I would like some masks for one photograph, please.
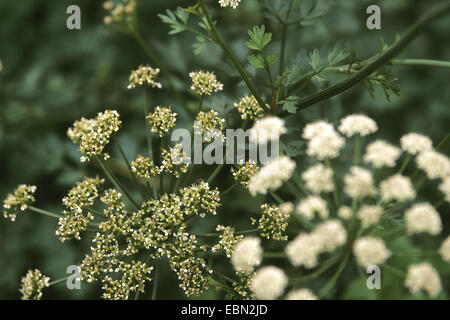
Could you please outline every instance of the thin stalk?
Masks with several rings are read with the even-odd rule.
[[[293,184],[289,181],[287,181],[286,184],[285,184],[289,191],[298,199],[304,198],[303,197],[301,194]],[[305,192],[304,190],[303,192]]]
[[[212,19],[208,9],[204,2],[204,0],[200,0],[200,4],[213,34],[215,42],[222,48],[227,56],[231,61],[243,79],[246,84],[248,88],[254,96],[255,98],[263,109],[268,110],[266,105],[253,84],[244,68],[240,63],[235,55],[225,42],[221,36],[214,23]]]
[[[322,298],[336,285],[336,283],[345,267],[350,257],[350,252],[347,252],[344,257],[339,266],[338,269],[334,275],[330,280],[322,289],[319,294],[319,297]]]
[[[131,30],[131,34],[137,41],[149,58],[151,63],[155,65],[156,67],[160,69],[161,74],[165,79],[170,89],[174,95],[177,101],[186,109],[186,106],[184,100],[179,93],[176,88],[164,66],[162,65],[157,57],[150,48],[140,34],[140,33],[135,30]]]
[[[113,172],[109,169],[104,160],[99,157],[97,157],[97,159],[103,171],[113,185],[123,193],[129,200],[135,208],[139,210],[139,207],[137,203],[123,187],[115,176]]]
[[[202,94],[200,100],[198,107],[197,113],[199,113],[201,110],[204,100],[204,96]]]
[[[126,164],[130,174],[134,182],[138,187],[139,185],[139,184],[132,170],[131,165],[123,149],[118,140],[114,137],[113,136],[113,140],[114,142],[117,146],[121,154],[123,159]],[[144,199],[146,198],[144,192],[139,188]]]
[[[235,234],[245,234],[258,232],[258,229],[250,229],[248,230],[243,230],[235,232]]]
[[[354,153],[353,162],[355,166],[358,166],[360,162],[360,158],[361,142],[361,138],[359,134],[357,134],[355,135],[354,148]]]
[[[66,276],[66,277],[59,279],[53,281],[49,283],[49,286],[55,285],[63,282],[67,280],[70,276]]]
[[[62,216],[51,212],[46,210],[40,209],[33,206],[28,206],[28,209],[37,213],[41,214],[58,219],[62,218]]]
[[[276,107],[275,94],[275,88],[269,64],[266,58],[265,54],[263,54],[264,63],[265,65],[264,69],[266,70],[267,76],[268,77],[271,91],[272,103],[272,108],[274,108]]]
[[[230,192],[233,189],[240,184],[238,183],[240,182],[235,182],[234,184],[225,190],[226,191],[221,192],[221,196],[223,196]]]
[[[383,264],[382,267],[386,268],[388,270],[392,273],[402,278],[404,278],[406,277],[406,273],[394,267],[387,264]]]
[[[338,187],[336,173],[332,166],[331,162],[329,158],[326,158],[325,161],[326,164],[329,169],[332,170],[333,174],[334,188],[333,192],[333,196],[335,203],[336,208],[339,208],[340,206],[340,201],[338,191]]]
[[[280,54],[279,67],[279,71],[280,77],[282,74],[284,69],[285,53],[286,49],[287,33],[289,25],[289,24],[285,22],[289,20],[289,19],[293,4],[293,0],[290,0],[289,6],[288,9],[286,16],[286,21],[281,20],[280,22],[282,25],[282,38],[280,46]]]
[[[269,191],[269,193],[279,204],[283,204],[284,202],[282,198],[278,196],[275,192],[271,191]]]
[[[405,66],[428,66],[441,67],[445,67],[450,68],[450,61],[431,60],[427,59],[396,59],[392,60],[392,65]]]
[[[98,211],[91,208],[87,208],[87,210],[94,214],[102,217],[106,217],[106,215]]]
[[[207,180],[207,183],[211,183],[211,182],[220,172],[224,166],[224,164],[219,164],[213,172],[209,177]]]
[[[148,147],[148,152],[150,159],[154,161],[153,152],[152,140],[151,131],[147,118],[148,113],[149,113],[146,101],[146,91],[144,86],[143,90],[143,94],[144,114],[145,125],[146,131],[146,135]],[[156,199],[158,198],[157,193],[157,187],[155,179],[155,177],[154,176],[151,180],[152,187],[151,190],[153,193],[153,198]]]
[[[156,300],[157,290],[157,286],[158,282],[159,272],[158,265],[156,265],[155,268],[155,274],[153,282],[152,293],[151,298],[152,300]]]
[[[412,155],[410,154],[408,154],[402,164],[400,168],[398,173],[400,174],[404,173],[403,172],[406,168],[412,158]]]
[[[289,282],[290,285],[297,285],[301,283],[315,279],[328,270],[339,260],[339,256],[337,255],[328,260],[324,265],[320,267],[314,272],[305,276],[300,277],[291,279]]]

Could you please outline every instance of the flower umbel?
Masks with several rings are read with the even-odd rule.
[[[195,72],[191,72],[189,75],[192,80],[191,90],[195,91],[198,95],[203,96],[208,96],[215,92],[223,91],[223,84],[218,81],[215,74],[213,72],[205,71],[197,71]]]
[[[50,283],[50,278],[42,274],[37,268],[33,270],[28,270],[26,276],[21,279],[21,287],[20,291],[22,294],[22,300],[37,300],[41,299],[42,295],[42,291],[45,287],[49,287]]]
[[[158,75],[160,71],[158,68],[155,69],[149,66],[140,65],[137,69],[132,71],[129,77],[129,82],[128,89],[133,89],[138,86],[142,86],[146,85],[151,87],[161,89],[163,85],[155,80]]]
[[[17,187],[12,193],[8,194],[6,198],[3,203],[3,209],[4,207],[3,216],[9,219],[14,222],[19,212],[24,211],[28,208],[28,206],[35,202],[34,194],[37,188],[34,186],[26,185],[22,184]]]

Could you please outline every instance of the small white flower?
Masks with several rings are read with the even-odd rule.
[[[236,9],[239,5],[241,1],[242,0],[219,0],[219,3],[221,7],[233,7],[231,8]]]
[[[285,125],[285,121],[277,117],[273,116],[269,116],[255,122],[254,126],[250,130],[250,136],[249,138],[251,142],[260,144],[264,144],[270,141],[278,141],[281,135],[287,132]]]
[[[249,274],[253,272],[254,268],[260,264],[262,260],[263,249],[260,244],[260,239],[256,237],[246,237],[237,243],[232,253],[231,257],[231,261],[234,269],[238,272]]]
[[[295,210],[294,204],[291,202],[286,202],[282,204],[279,207],[280,210],[283,215],[288,216]]]
[[[315,212],[319,214],[320,218],[325,219],[328,217],[329,213],[326,201],[321,198],[321,197],[313,195],[306,198],[301,201],[296,208],[296,212],[300,215],[308,219],[314,218]]]
[[[358,264],[366,268],[372,265],[381,265],[391,256],[391,252],[386,248],[385,244],[382,239],[373,237],[366,237],[358,238],[354,243],[353,247],[353,251],[356,257]]]
[[[401,201],[412,200],[416,197],[416,193],[410,179],[406,177],[399,174],[396,174],[381,182],[380,185],[382,200],[386,202],[393,200]]]
[[[308,140],[307,151],[308,156],[316,157],[320,160],[328,158],[336,158],[339,154],[340,151],[345,144],[345,139],[343,138],[337,133],[332,125],[324,121],[320,121],[306,125],[303,131],[303,138]]]
[[[348,206],[341,206],[338,210],[338,212],[337,213],[340,218],[344,220],[347,220],[351,218],[353,214],[353,209]]]
[[[370,134],[375,133],[378,129],[376,122],[372,119],[364,115],[354,114],[356,115],[350,115],[342,119],[340,125],[338,129],[341,133],[348,137],[358,134],[362,136],[366,136]]]
[[[414,205],[408,210],[405,212],[406,230],[409,235],[419,233],[426,232],[432,235],[436,235],[440,233],[442,229],[442,225],[441,220],[439,213],[435,210],[433,206],[428,203],[420,203]]]
[[[358,212],[358,217],[361,221],[363,229],[364,228],[377,224],[383,212],[383,211],[382,207],[375,205],[364,205]]]
[[[421,169],[425,171],[429,179],[434,179],[439,178],[444,179],[448,176],[450,176],[450,160],[444,155],[432,150],[433,151],[426,151],[419,153],[416,159],[417,166]]]
[[[270,161],[261,168],[257,174],[251,177],[248,184],[248,188],[251,194],[254,196],[257,194],[266,194],[270,190],[274,191],[281,187],[284,182],[290,179],[294,170],[296,166],[295,162],[285,155]]]
[[[279,268],[272,266],[268,266],[260,269],[256,272],[251,282],[251,288],[256,298],[260,300],[274,300],[282,295],[287,284],[287,278],[283,270]]]
[[[308,289],[297,289],[299,290],[294,290],[288,293],[286,297],[286,300],[318,300],[317,296],[310,290]]]
[[[376,140],[378,141],[373,142],[367,146],[366,151],[363,157],[364,161],[371,164],[376,168],[387,167],[394,167],[401,153],[400,149],[386,142],[381,140]]]
[[[303,266],[306,268],[313,268],[317,265],[318,261],[318,257],[321,251],[322,247],[321,243],[317,235],[313,234],[301,233],[292,241],[286,246],[285,251],[292,265],[298,267]]]
[[[347,233],[345,228],[342,223],[338,220],[328,220],[318,225],[317,225],[313,232],[313,234],[317,236],[321,245],[321,250],[330,252],[337,248],[337,247],[341,246],[346,243],[347,237]]]
[[[302,177],[306,184],[306,187],[314,193],[329,192],[333,191],[334,189],[333,177],[333,173],[331,169],[327,167],[320,163],[312,167],[311,167],[302,174]]]
[[[344,184],[345,182],[344,190],[346,194],[353,198],[359,199],[375,194],[376,191],[374,186],[372,174],[369,170],[354,166],[350,168],[350,173],[344,177]]]
[[[405,286],[408,287],[411,293],[415,294],[422,290],[426,291],[430,297],[434,298],[438,295],[441,290],[441,281],[438,272],[428,263],[424,262],[409,266],[405,282]]]
[[[402,150],[403,150],[413,155],[415,155],[421,152],[428,151],[433,149],[432,142],[429,138],[423,135],[415,133],[410,133],[401,137],[400,141]]]

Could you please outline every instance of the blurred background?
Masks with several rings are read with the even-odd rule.
[[[20,182],[38,186],[36,206],[56,212],[62,211],[61,199],[72,185],[86,175],[102,174],[95,166],[80,164],[78,150],[66,136],[66,130],[80,117],[92,117],[107,108],[119,110],[124,125],[118,136],[129,158],[134,159],[137,153],[145,153],[145,139],[142,94],[126,90],[129,71],[149,62],[143,50],[130,35],[117,28],[103,24],[104,11],[101,1],[79,0],[68,1],[28,0],[14,1],[0,0],[0,56],[3,66],[0,76],[0,198],[4,199]],[[376,120],[381,130],[377,136],[397,144],[403,134],[413,131],[429,135],[436,144],[450,131],[450,111],[449,68],[398,66],[391,70],[399,78],[400,96],[391,96],[391,102],[387,101],[382,90],[376,90],[374,100],[362,84],[333,99],[307,109],[289,119],[290,126],[299,132],[306,122],[323,118],[336,122],[344,115],[356,112],[367,114]],[[428,0],[364,1],[341,0],[331,1],[333,6],[328,14],[311,25],[289,28],[286,57],[287,65],[295,63],[301,50],[310,51],[339,41],[355,50],[359,59],[363,60],[381,52],[381,37],[389,45],[412,24],[424,11],[440,1]],[[217,46],[209,45],[197,56],[193,52],[194,35],[187,33],[169,36],[169,28],[156,16],[169,8],[192,5],[195,1],[154,0],[138,2],[139,31],[172,75],[187,107],[183,109],[167,89],[147,96],[150,105],[170,105],[180,114],[178,126],[189,126],[199,99],[190,93],[189,72],[198,69],[214,70],[226,89],[205,103],[221,111],[227,110],[247,91]],[[78,264],[89,248],[89,241],[69,241],[63,244],[55,237],[56,221],[27,211],[14,223],[0,218],[0,299],[19,299],[20,280],[29,268],[38,268],[53,280],[64,277],[67,265]],[[223,35],[243,63],[248,52],[244,44],[247,39],[247,29],[257,24],[265,24],[273,34],[270,50],[278,49],[281,37],[281,28],[264,14],[257,0],[244,0],[238,10],[220,9],[216,1],[207,1]],[[449,16],[434,23],[403,52],[400,58],[419,58],[450,60]],[[242,212],[257,213],[259,201],[241,190],[228,195],[220,212],[227,216],[219,222],[248,226],[248,215],[243,217]],[[82,289],[69,291],[63,284],[50,287],[44,294],[45,299],[98,299],[98,286],[82,284]],[[332,294],[336,298],[368,298],[361,280],[353,280],[351,274],[344,274],[349,280]],[[173,274],[164,266],[158,298],[184,298]],[[411,298],[399,279],[386,275],[379,298]],[[366,9],[369,4],[379,4],[382,10],[382,30],[371,31],[366,28]],[[67,30],[66,25],[66,9],[72,3],[81,7],[81,30]],[[223,170],[216,184],[225,187],[232,184],[230,170]],[[392,245],[404,251],[412,250],[415,244],[403,237]],[[440,259],[430,259],[444,277],[450,275],[450,269]],[[425,237],[417,240],[422,247],[436,247],[440,240]],[[198,229],[208,231],[214,228],[218,220],[206,219]],[[450,208],[446,204],[440,208],[441,215],[449,226]],[[212,290],[200,298],[222,298]],[[303,94],[312,92],[318,88],[310,85]],[[450,143],[441,151],[450,155]],[[433,186],[424,190],[435,197]],[[391,263],[406,266],[410,260]],[[119,159],[118,154],[112,151],[112,156]]]

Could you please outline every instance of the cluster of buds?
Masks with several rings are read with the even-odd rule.
[[[189,75],[192,80],[191,90],[195,91],[198,95],[203,96],[208,96],[215,92],[222,91],[223,89],[223,84],[218,81],[215,74],[213,72],[205,71],[198,71],[196,72],[191,72]]]
[[[235,181],[238,182],[245,187],[247,187],[251,177],[257,174],[259,169],[259,168],[255,161],[251,160],[250,160],[246,162],[242,161],[240,162],[237,169],[233,168],[232,166],[231,171]]]
[[[111,139],[112,135],[118,131],[121,125],[118,112],[114,110],[108,110],[99,113],[94,119],[82,119],[74,123],[73,127],[68,129],[67,134],[72,141],[80,146],[80,152],[84,155],[79,159],[83,162],[88,161],[95,157],[102,156],[105,160],[109,158],[109,154],[104,152],[104,149]]]
[[[94,218],[93,214],[88,209],[99,196],[99,188],[104,183],[104,179],[86,177],[83,181],[79,182],[69,191],[68,195],[63,198],[63,203],[66,208],[63,212],[63,217],[60,218],[58,224],[58,229],[56,230],[56,234],[62,242],[73,238],[79,240],[81,239],[81,232],[85,231],[89,224]]]
[[[141,86],[146,85],[151,87],[161,89],[163,85],[155,80],[161,70],[157,68],[155,69],[149,66],[140,65],[137,69],[132,71],[129,77],[129,82],[128,89],[133,89],[137,87],[137,86]]]
[[[120,0],[117,4],[112,1],[105,1],[103,4],[103,8],[109,12],[109,15],[104,17],[104,23],[108,25],[114,23],[128,23],[133,21],[135,13],[136,7],[136,0]]]
[[[15,221],[18,212],[25,211],[29,205],[35,202],[34,194],[37,188],[35,186],[23,185],[18,186],[13,193],[8,194],[6,198],[3,203],[3,209],[4,207],[3,215],[5,218],[9,218],[11,221]]]
[[[157,106],[154,112],[147,115],[146,118],[151,127],[151,131],[156,134],[162,137],[171,129],[175,126],[176,122],[176,118],[177,114],[173,112],[170,107],[163,107]]]
[[[50,278],[42,274],[40,270],[37,269],[33,270],[29,270],[26,275],[26,276],[21,279],[21,287],[20,291],[22,294],[22,300],[37,300],[41,299],[42,295],[42,291],[45,287],[49,287],[50,283]]]
[[[197,115],[196,120],[194,124],[194,134],[198,135],[202,135],[202,141],[209,142],[218,139],[224,141],[225,138],[223,133],[225,121],[225,119],[219,116],[218,112],[214,111],[215,110],[211,110],[207,112],[200,111]]]
[[[237,109],[241,116],[241,119],[245,120],[249,119],[252,120],[256,120],[260,119],[263,115],[264,111],[256,99],[252,94],[252,96],[246,95],[237,103],[234,103],[234,105]]]
[[[263,238],[272,239],[276,240],[283,241],[287,240],[287,236],[284,234],[288,225],[289,215],[283,214],[279,208],[274,205],[264,204],[261,206],[262,214],[260,219],[251,218],[252,224],[257,224],[258,231]]]

